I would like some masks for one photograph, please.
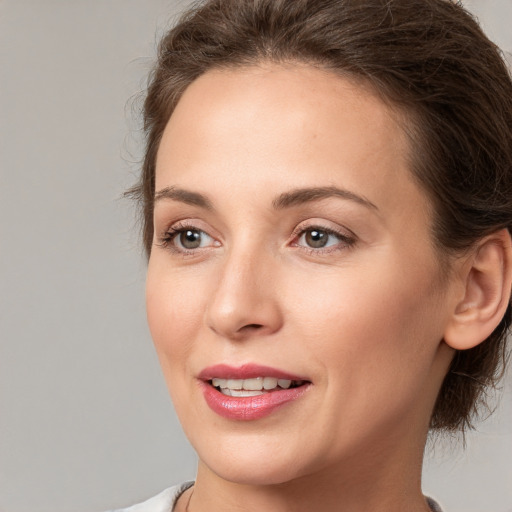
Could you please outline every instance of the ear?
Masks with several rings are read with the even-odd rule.
[[[462,276],[464,285],[463,298],[457,301],[455,308],[446,328],[444,339],[449,346],[458,350],[463,350],[471,348],[482,342],[491,334],[501,321],[509,304],[512,284],[512,243],[510,233],[506,228],[480,240],[463,266]]]

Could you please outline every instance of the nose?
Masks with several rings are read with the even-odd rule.
[[[275,262],[267,255],[257,254],[246,251],[241,251],[237,254],[233,254],[224,261],[219,269],[218,278],[215,282],[215,289],[212,294],[206,310],[206,322],[209,328],[218,335],[233,340],[241,340],[254,336],[265,336],[275,333],[281,328],[283,321],[282,310],[279,303],[278,288],[275,277],[276,267]]]

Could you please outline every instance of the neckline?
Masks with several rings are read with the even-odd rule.
[[[195,483],[195,481],[187,481],[180,485],[177,489],[172,502],[170,512],[174,512],[176,506],[179,499],[184,493],[186,491],[192,487]],[[432,512],[443,512],[438,503],[433,499],[427,496],[425,498],[429,507]]]

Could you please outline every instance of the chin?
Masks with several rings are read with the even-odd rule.
[[[249,463],[239,464],[229,460],[223,461],[215,460],[213,465],[208,466],[211,471],[224,480],[235,484],[251,486],[267,486],[284,484],[298,478],[303,475],[299,474],[296,467],[291,469],[289,465],[282,465],[259,460]]]
[[[287,449],[282,443],[278,450],[263,440],[261,435],[258,439],[240,438],[237,443],[236,436],[224,443],[218,441],[216,445],[203,438],[199,444],[192,443],[198,454],[201,462],[220,478],[233,483],[244,485],[279,485],[296,479],[309,473],[307,469],[307,461],[300,461],[296,455],[302,453],[291,447]]]

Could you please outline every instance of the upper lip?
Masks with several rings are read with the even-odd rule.
[[[232,366],[225,364],[219,364],[211,366],[205,368],[199,373],[198,378],[204,381],[208,381],[214,378],[229,379],[248,379],[260,377],[272,377],[280,379],[285,379],[295,381],[307,381],[307,378],[289,373],[285,371],[267,366],[250,363],[239,366]]]

